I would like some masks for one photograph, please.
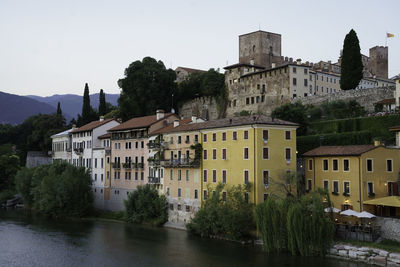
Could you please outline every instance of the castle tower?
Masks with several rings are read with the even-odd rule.
[[[370,71],[372,75],[376,76],[378,78],[383,78],[387,79],[388,77],[388,47],[386,46],[376,46],[371,48],[370,47],[369,54],[370,58],[369,59],[369,71]]]
[[[272,63],[278,65],[282,62],[281,55],[281,35],[274,33],[262,31],[257,31],[252,33],[244,34],[239,36],[239,63],[244,64],[250,64],[255,65],[262,66],[268,69],[271,68]]]

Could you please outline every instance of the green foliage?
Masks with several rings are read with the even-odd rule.
[[[355,89],[358,85],[363,76],[363,66],[361,56],[359,41],[356,33],[352,28],[346,36],[344,40],[343,49],[341,60],[341,74],[340,85],[342,90]]]
[[[326,195],[314,192],[297,199],[291,197],[281,200],[275,200],[270,197],[267,201],[256,206],[255,212],[257,228],[258,232],[262,239],[264,244],[264,249],[268,252],[287,250],[294,254],[299,254],[303,256],[315,255],[316,254],[322,256],[326,254],[333,241],[334,228],[332,218],[325,215],[322,199]]]
[[[82,120],[82,125],[83,125],[89,122],[89,118],[91,114],[91,108],[92,110],[90,103],[89,88],[87,83],[85,83],[84,93],[83,97],[82,114],[81,112]]]
[[[166,69],[162,61],[157,61],[150,57],[146,57],[141,61],[136,61],[130,64],[128,68],[125,69],[125,78],[119,80],[118,84],[122,90],[120,97],[118,100],[121,118],[125,121],[133,117],[154,114],[155,110],[159,109],[170,110],[172,105],[171,101],[173,92],[174,92],[176,75],[174,71],[170,69]]]
[[[82,167],[78,167],[65,163],[54,163],[50,165],[44,165],[31,169],[23,169],[16,175],[17,183],[17,188],[23,199],[28,202],[28,206],[31,206],[38,211],[51,216],[58,217],[81,217],[89,214],[92,210],[93,198],[91,186],[91,177],[89,172]]]
[[[236,117],[247,116],[251,115],[251,112],[244,110],[243,110],[239,112],[235,112],[234,115]]]
[[[337,101],[325,102],[321,105],[322,115],[325,119],[335,119],[354,118],[359,117],[365,115],[366,112],[364,108],[357,101],[353,100],[346,102],[342,100]]]
[[[103,89],[100,90],[99,99],[99,105],[98,109],[99,115],[103,116],[107,113],[107,109],[105,95],[103,91]]]
[[[0,155],[0,190],[9,189],[14,189],[14,179],[16,174],[20,167],[20,161],[18,155],[13,155],[8,154],[4,155]]]
[[[13,189],[4,189],[6,190],[1,190],[0,193],[0,205],[4,203],[8,200],[12,198],[13,198],[13,197],[16,193],[17,192]]]
[[[191,145],[190,148],[194,150],[195,150],[195,155],[194,160],[197,161],[201,161],[202,157],[202,153],[203,151],[202,144],[200,143],[196,143],[198,144]]]
[[[374,107],[374,111],[377,112],[382,112],[383,110],[383,104],[375,104]]]
[[[147,184],[143,186],[138,186],[136,190],[130,193],[127,200],[125,200],[126,218],[128,222],[135,223],[142,223],[154,225],[159,226],[165,223],[168,219],[167,201],[165,196],[163,195],[160,196],[154,186]]]
[[[295,104],[287,103],[273,110],[272,115],[272,117],[280,119],[287,121],[296,123],[300,124],[300,128],[298,129],[297,130],[297,135],[305,135],[307,131],[307,127],[308,123],[306,115],[306,107],[300,102],[296,102]]]
[[[251,184],[233,186],[226,189],[226,201],[223,200],[223,191],[226,185],[220,183],[216,187],[214,192],[203,202],[202,206],[195,215],[191,222],[187,224],[187,228],[190,233],[207,237],[218,237],[236,240],[244,240],[250,237],[250,230],[254,229],[253,206],[247,202],[244,196],[251,191]],[[211,188],[208,188],[208,192],[212,192]]]

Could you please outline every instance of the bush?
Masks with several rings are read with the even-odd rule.
[[[9,199],[13,198],[16,193],[14,190],[10,189],[7,189],[0,192],[0,206],[4,203]]]
[[[17,188],[24,201],[27,201],[27,206],[31,206],[38,211],[56,217],[81,217],[89,214],[93,208],[93,198],[91,186],[91,177],[89,172],[82,167],[76,167],[66,163],[54,163],[50,165],[44,165],[30,169],[25,168],[19,171],[16,176],[17,180]]]
[[[226,200],[223,199],[223,190],[226,185],[219,183],[212,195],[204,201],[202,206],[195,215],[191,222],[186,225],[188,231],[193,234],[205,237],[216,237],[234,240],[244,240],[250,237],[250,231],[255,228],[253,216],[253,206],[246,201],[244,194],[250,192],[251,184],[234,186],[227,189]],[[212,192],[212,188],[209,188],[208,192]]]
[[[257,226],[257,230],[263,241],[264,249],[269,252],[285,250],[289,251],[293,254],[299,254],[303,256],[315,255],[316,254],[322,256],[326,254],[333,241],[334,228],[332,218],[325,215],[322,198],[326,196],[326,192],[320,193],[314,192],[297,199],[293,198],[287,198],[283,200],[275,200],[270,198],[265,202],[257,205],[255,210]]]
[[[142,186],[138,186],[136,190],[130,193],[127,200],[125,200],[126,218],[128,222],[135,223],[143,223],[152,225],[159,226],[165,223],[168,219],[168,207],[166,197],[163,195],[159,195],[157,190],[152,186],[148,184]]]

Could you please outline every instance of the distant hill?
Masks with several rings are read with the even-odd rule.
[[[77,115],[81,113],[82,107],[83,98],[81,95],[67,94],[61,95],[55,94],[55,95],[44,97],[32,95],[28,95],[27,97],[50,105],[56,109],[58,102],[60,102],[61,108],[64,116],[66,116],[69,118],[77,118]],[[119,94],[106,94],[106,102],[108,102],[117,107],[118,103]],[[93,108],[97,109],[99,104],[99,93],[94,94],[90,95],[90,103]]]
[[[28,97],[5,93],[0,91],[0,124],[4,124],[8,123],[13,125],[22,123],[26,119],[31,116],[41,113],[42,114],[48,114],[56,112],[56,108],[48,104],[40,102],[34,99]]]

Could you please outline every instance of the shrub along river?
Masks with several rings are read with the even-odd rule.
[[[0,266],[170,266],[294,266],[298,267],[303,266],[311,267],[322,266],[366,266],[365,264],[313,257],[299,257],[281,253],[272,255],[264,253],[260,247],[218,240],[203,239],[189,235],[184,231],[164,228],[155,228],[108,221],[80,220],[56,220],[22,211],[10,211],[0,210]]]

